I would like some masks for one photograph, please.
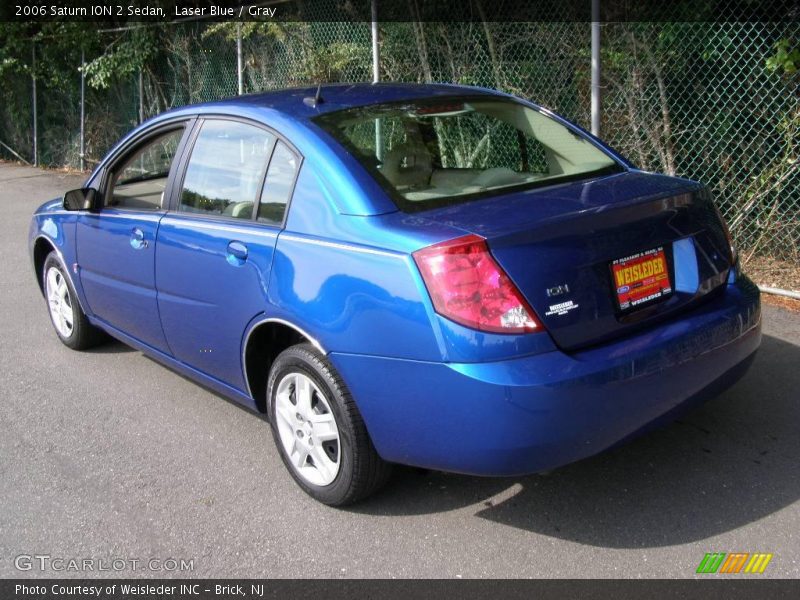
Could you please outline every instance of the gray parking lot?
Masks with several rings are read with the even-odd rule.
[[[800,577],[800,314],[765,306],[763,345],[752,369],[741,383],[680,421],[623,447],[548,474],[514,479],[485,479],[399,469],[385,492],[348,510],[328,509],[302,494],[285,471],[264,420],[187,380],[118,342],[84,353],[71,352],[55,338],[25,247],[29,216],[41,202],[79,185],[82,178],[0,163],[0,272],[2,308],[0,323],[0,577],[82,576],[73,572],[17,570],[14,557],[25,555],[129,561],[122,572],[102,572],[114,576],[294,577],[691,577],[706,552],[769,552],[775,555],[762,577]],[[180,573],[163,570],[166,558],[191,560],[192,571]]]

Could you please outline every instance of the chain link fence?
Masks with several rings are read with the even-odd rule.
[[[800,289],[800,170],[798,163],[800,96],[798,76],[769,65],[783,39],[796,47],[800,39],[800,24],[792,22],[658,23],[610,23],[602,26],[601,49],[602,79],[601,136],[640,168],[701,180],[712,189],[747,264],[765,284]],[[86,87],[86,156],[98,160],[123,133],[145,118],[175,106],[236,95],[239,90],[237,39],[241,42],[241,85],[245,93],[330,81],[372,81],[371,23],[326,21],[322,4],[305,21],[232,24],[197,23],[150,27],[158,42],[158,55],[129,76],[119,77],[99,89]],[[590,120],[590,23],[559,22],[556,14],[551,22],[462,22],[450,23],[380,22],[380,77],[386,81],[450,82],[491,87],[529,98],[588,128]],[[59,59],[72,64],[70,77],[54,86],[39,81],[38,108],[38,162],[48,165],[76,167],[80,164],[80,48]],[[18,77],[6,82],[0,140],[25,157],[33,157],[31,80]],[[108,32],[109,42],[124,33]],[[13,158],[0,146],[0,156]]]
[[[768,69],[767,62],[781,39],[799,39],[797,23],[721,23],[617,24],[605,26],[604,68],[603,137],[642,168],[686,177],[706,183],[713,191],[750,270],[757,269],[763,280],[800,290],[800,169],[799,156],[800,100],[797,77],[787,77]]]

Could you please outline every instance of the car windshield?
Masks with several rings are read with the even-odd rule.
[[[369,106],[333,112],[317,118],[316,122],[335,138],[371,172],[402,210],[415,211],[477,199],[496,194],[568,180],[586,178],[623,170],[618,162],[588,139],[544,113],[511,100],[480,97],[476,98],[440,98]]]

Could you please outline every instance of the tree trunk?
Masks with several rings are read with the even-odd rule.
[[[409,9],[415,20],[412,23],[412,28],[415,36],[417,48],[421,64],[423,74],[425,82],[429,83],[433,81],[432,73],[429,62],[426,42],[423,28],[423,24],[420,20],[420,15],[416,0],[409,0]]]
[[[485,14],[481,0],[473,0],[480,18],[486,40],[494,77],[495,87],[499,89],[503,87],[503,83],[502,72],[498,58],[496,47],[493,35]]]
[[[672,137],[671,117],[669,107],[666,88],[663,73],[657,59],[648,45],[641,42],[631,33],[630,36],[634,46],[640,48],[645,54],[655,77],[658,91],[661,116],[661,126],[660,145],[663,147],[658,151],[662,156],[662,160],[665,171],[672,176],[676,173],[676,168],[674,154],[674,143]]]

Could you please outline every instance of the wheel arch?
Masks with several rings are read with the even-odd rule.
[[[266,389],[269,371],[274,361],[281,352],[294,345],[301,343],[310,343],[324,355],[328,354],[316,339],[301,328],[287,321],[277,318],[266,318],[256,322],[248,331],[243,342],[242,360],[244,376],[248,392],[253,399],[256,407],[261,413],[266,413]]]
[[[43,296],[45,293],[43,285],[43,270],[45,262],[50,253],[54,253],[61,266],[75,293],[77,302],[84,314],[89,315],[77,287],[76,287],[72,272],[69,268],[61,251],[53,240],[43,234],[39,234],[35,239],[33,244],[32,257],[38,286]]]
[[[40,290],[44,295],[43,278],[43,270],[45,261],[47,257],[51,252],[55,252],[63,266],[66,270],[66,267],[58,249],[52,241],[44,235],[40,235],[35,240],[33,248],[33,263],[37,282]]]

